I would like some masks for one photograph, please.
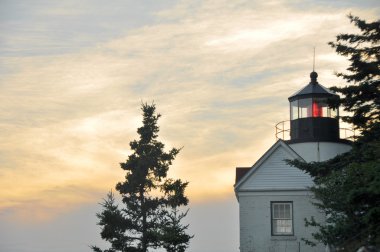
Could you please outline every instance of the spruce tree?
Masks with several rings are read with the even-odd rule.
[[[317,227],[318,231],[312,235],[316,240],[340,250],[349,251],[355,251],[362,246],[369,247],[379,246],[380,242],[380,88],[380,20],[370,23],[349,14],[349,19],[359,30],[360,34],[339,34],[335,42],[328,43],[341,55],[347,57],[350,62],[347,73],[340,73],[336,74],[348,82],[348,86],[331,88],[342,95],[339,101],[331,101],[331,106],[341,105],[345,111],[350,112],[348,116],[342,117],[343,121],[351,123],[360,134],[356,138],[351,151],[324,162],[305,163],[295,160],[289,163],[312,175],[315,185],[311,189],[314,193],[316,199],[315,203],[326,215],[326,223],[317,223],[313,218],[306,220],[306,225]],[[306,240],[307,244],[314,245],[314,241]]]
[[[164,185],[164,191],[167,197],[167,200],[165,212],[165,217],[161,220],[163,220],[161,235],[162,247],[166,249],[167,252],[184,252],[188,246],[190,239],[193,237],[186,233],[188,225],[182,225],[181,221],[187,215],[188,211],[182,212],[177,208],[182,205],[187,205],[188,199],[184,195],[184,191],[188,183],[184,183],[180,180],[172,181],[174,180],[168,180]]]
[[[158,141],[158,135],[159,129],[157,122],[161,115],[156,113],[155,105],[142,104],[143,118],[143,126],[138,128],[139,140],[130,141],[130,147],[133,152],[124,163],[120,164],[121,168],[126,171],[125,181],[117,183],[116,189],[120,194],[122,199],[123,207],[119,207],[112,192],[108,194],[102,205],[104,210],[96,215],[99,220],[98,225],[102,226],[101,237],[110,243],[111,247],[103,252],[146,252],[151,248],[155,248],[164,247],[167,242],[163,235],[172,225],[166,220],[171,219],[171,210],[188,204],[188,200],[184,193],[187,184],[179,180],[168,179],[167,174],[169,167],[181,149],[173,148],[165,153],[163,142]],[[182,228],[183,233],[172,234],[176,239],[182,237],[188,227],[178,222],[175,224]],[[191,237],[187,235],[190,239],[181,240],[186,249]],[[103,251],[96,246],[92,246],[93,251],[98,252]]]
[[[359,137],[360,142],[372,141],[373,136],[378,138],[380,118],[380,86],[379,88],[380,79],[380,20],[370,23],[353,16],[349,14],[349,18],[361,32],[360,34],[341,34],[337,36],[337,41],[328,43],[335,49],[337,53],[348,58],[350,65],[347,69],[349,73],[338,73],[337,75],[347,81],[349,85],[339,88],[337,87],[331,88],[344,96],[340,100],[340,104],[343,105],[344,110],[350,112],[350,115],[342,118],[345,121],[354,125],[355,129],[362,133],[361,139]]]

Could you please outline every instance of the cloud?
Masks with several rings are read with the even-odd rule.
[[[15,216],[38,215],[52,217],[83,202],[96,201],[119,181],[123,179],[123,174],[117,163],[124,161],[128,154],[129,142],[137,137],[136,130],[141,123],[139,107],[142,101],[155,102],[160,113],[161,138],[168,148],[185,146],[175,162],[170,175],[190,181],[189,194],[192,200],[199,202],[231,196],[234,179],[234,166],[250,166],[274,141],[274,125],[279,121],[288,119],[288,97],[308,82],[312,64],[312,47],[317,44],[317,70],[322,84],[328,86],[341,83],[333,74],[333,70],[345,69],[345,60],[336,56],[326,43],[334,39],[337,33],[353,30],[346,17],[346,9],[302,9],[282,1],[257,2],[233,1],[181,1],[174,7],[158,13],[156,23],[121,32],[119,37],[105,42],[100,37],[93,47],[83,48],[74,52],[52,55],[3,57],[12,70],[1,77],[0,116],[0,158],[2,165],[0,172],[0,196],[3,200],[0,206],[0,212],[12,212]],[[371,16],[373,12],[367,11],[366,15]]]
[[[44,0],[24,1],[11,1],[5,0],[0,2],[0,27],[2,31],[0,42],[1,47],[0,54],[12,57],[24,56],[59,55],[76,52],[91,47],[95,47],[98,43],[102,43],[111,39],[128,33],[129,30],[154,23],[156,20],[154,13],[169,6],[173,0],[151,1],[115,0],[110,4],[106,4],[100,0],[84,0],[79,2],[74,0],[69,0],[56,2]]]

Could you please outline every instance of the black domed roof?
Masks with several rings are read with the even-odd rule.
[[[325,97],[338,96],[332,91],[318,83],[317,80],[318,75],[317,73],[313,71],[310,75],[311,79],[310,83],[294,94],[288,98],[290,102],[300,98],[321,97]]]

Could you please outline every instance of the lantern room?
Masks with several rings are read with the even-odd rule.
[[[290,97],[288,99],[290,103],[290,142],[301,142],[320,141],[335,142],[339,141],[339,128],[338,109],[329,107],[328,100],[340,98],[340,97],[328,89],[319,84],[317,81],[318,74],[313,71],[310,75],[311,80],[309,84]]]

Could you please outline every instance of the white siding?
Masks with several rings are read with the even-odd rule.
[[[343,143],[323,142],[307,142],[305,143],[301,143],[289,144],[290,147],[307,162],[318,161],[325,161],[334,157],[339,154],[347,152],[351,149],[351,145]]]
[[[268,190],[291,189],[304,189],[312,185],[312,180],[310,176],[297,168],[287,165],[285,161],[287,159],[293,160],[296,157],[293,155],[281,145],[279,145],[272,153],[259,167],[255,167],[255,170],[240,187],[238,191],[257,190]]]
[[[311,177],[297,168],[287,165],[286,159],[302,158],[307,162],[320,160],[321,161],[331,158],[338,154],[348,151],[351,147],[347,144],[335,143],[304,143],[288,145],[281,141],[277,141],[263,156],[242,179],[238,183],[235,188],[237,197],[239,201],[240,225],[240,252],[247,252],[321,252],[325,251],[325,247],[322,243],[315,247],[307,246],[301,238],[312,239],[311,234],[316,231],[311,227],[305,227],[304,219],[309,218],[313,216],[317,222],[324,222],[324,215],[311,203],[312,199],[312,194],[308,189],[313,183]],[[294,236],[272,236],[271,231],[271,220],[270,203],[274,201],[289,201],[293,202],[293,218]]]
[[[318,221],[324,221],[324,217],[310,202],[312,199],[308,191],[285,191],[281,192],[238,192],[240,220],[240,252],[247,252],[320,252],[324,251],[324,245],[320,244],[316,247],[307,246],[301,239],[303,238],[312,239],[311,232],[316,231],[309,227],[305,228],[304,219],[313,216]],[[271,236],[271,220],[270,205],[271,201],[289,201],[293,202],[293,222],[294,236]]]

